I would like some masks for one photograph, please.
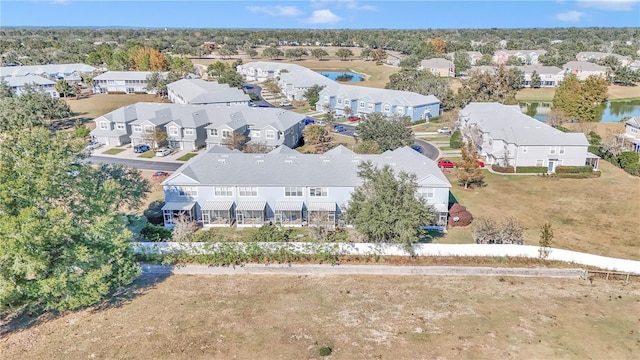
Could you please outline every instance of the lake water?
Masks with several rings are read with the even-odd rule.
[[[627,117],[640,116],[640,100],[635,100],[633,101],[616,101],[608,102],[599,109],[600,116],[599,118],[599,122],[617,122]],[[552,106],[552,102],[520,102],[519,104],[522,112],[539,120],[546,121]]]
[[[358,82],[363,81],[363,76],[352,72],[328,72],[322,71],[324,72],[319,72],[320,74],[329,78],[335,81],[350,82]]]

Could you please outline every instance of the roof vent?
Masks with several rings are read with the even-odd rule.
[[[226,159],[218,159],[218,162],[224,164],[226,164]]]
[[[288,159],[287,160],[286,158],[285,163],[290,164],[294,163],[293,162],[292,160]]]
[[[323,164],[327,164],[331,162],[330,161],[329,159],[326,159],[322,161]]]

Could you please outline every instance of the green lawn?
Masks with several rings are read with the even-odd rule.
[[[103,152],[102,153],[102,154],[111,155],[115,155],[120,153],[124,151],[126,149],[118,148],[112,148],[107,150]]]
[[[150,151],[145,152],[139,155],[138,157],[141,158],[145,158],[149,159],[155,157],[155,152],[150,150]]]
[[[182,156],[177,159],[179,161],[187,161],[192,158],[198,155],[198,153],[188,153]]]

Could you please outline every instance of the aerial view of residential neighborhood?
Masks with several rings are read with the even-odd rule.
[[[0,359],[640,359],[640,0],[491,1],[487,0],[361,1],[344,0],[258,1],[1,0],[0,11]]]

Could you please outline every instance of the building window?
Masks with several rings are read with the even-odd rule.
[[[169,130],[169,135],[173,136],[177,136],[178,134],[178,128],[176,127],[170,127]]]
[[[550,147],[549,154],[551,155],[555,155],[557,152],[557,148],[555,147]]]
[[[184,132],[185,135],[193,136],[194,134],[194,129],[188,128],[189,129],[185,129]]]
[[[390,105],[384,105],[384,112],[390,112]]]
[[[527,153],[528,149],[525,145],[523,148],[522,146],[522,153]]]
[[[373,110],[374,106],[373,104],[368,104],[367,107],[368,110]]]
[[[543,166],[544,166],[544,160],[540,159],[538,160],[536,160],[536,166],[540,167]]]
[[[559,150],[559,154],[561,155],[565,154],[565,147],[560,147]]]
[[[266,139],[275,139],[275,131],[271,130],[267,130],[266,133]]]
[[[105,121],[101,121],[100,124],[100,129],[105,130],[106,130],[110,127],[108,127],[108,122]]]
[[[125,128],[125,124],[123,123],[116,123],[115,126],[116,129],[119,130],[124,130]]]
[[[303,188],[301,187],[285,187],[285,197],[302,197],[303,195]]]
[[[198,195],[197,192],[197,187],[193,186],[179,186],[177,187],[178,193],[178,195],[182,197],[193,197]]]
[[[364,109],[365,107],[365,103],[366,102],[362,101],[359,103],[359,107]]]
[[[309,188],[309,196],[312,197],[326,197],[328,194],[328,189],[325,187],[313,187]]]
[[[233,196],[233,188],[231,187],[215,187],[214,190],[214,196],[219,197],[229,196]]]
[[[216,136],[217,138],[218,134],[218,130],[216,129],[209,129],[209,135],[212,136]]]
[[[231,132],[228,130],[222,130],[222,137],[225,138],[230,138],[231,136]]]
[[[404,112],[404,107],[400,106],[398,106],[396,110],[397,113],[403,114]]]
[[[133,127],[133,131],[136,132],[142,132],[142,127],[140,125],[136,125]]]
[[[252,129],[250,137],[251,135],[252,139],[253,137],[257,138],[261,137],[261,132],[258,130],[253,130]]]
[[[342,105],[342,99],[337,99],[337,103],[338,105]]]
[[[435,196],[435,190],[432,188],[419,188],[418,191],[418,196],[427,199],[433,199]]]
[[[144,132],[147,134],[152,134],[154,131],[154,126],[152,125],[145,125],[144,128]]]
[[[239,196],[243,196],[252,197],[258,196],[258,191],[256,187],[238,187],[238,192]]]

